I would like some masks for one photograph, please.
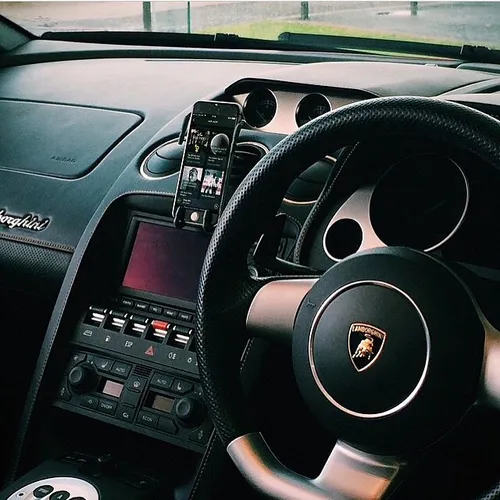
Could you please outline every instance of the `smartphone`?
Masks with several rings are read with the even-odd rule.
[[[188,126],[184,150],[174,202],[173,213],[174,219],[180,208],[182,213],[183,223],[194,225],[215,225],[225,203],[225,199],[235,145],[242,121],[242,110],[240,105],[235,103],[212,101],[199,101],[194,104]]]

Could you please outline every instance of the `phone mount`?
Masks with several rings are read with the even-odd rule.
[[[175,211],[174,216],[174,226],[177,228],[181,228],[188,224],[197,226],[201,226],[206,233],[210,234],[214,231],[214,226],[212,222],[212,214],[210,211],[202,210],[193,210],[188,216],[188,220],[186,220],[186,207],[179,206]]]

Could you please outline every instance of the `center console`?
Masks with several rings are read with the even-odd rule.
[[[116,294],[92,302],[83,310],[70,341],[71,347],[60,386],[53,404],[61,408],[202,453],[214,428],[207,414],[199,381],[194,332],[195,311],[194,306],[201,267],[209,239],[205,233],[187,229],[178,230],[164,220],[155,220],[135,215],[131,219],[121,268],[116,277]]]
[[[25,473],[0,494],[0,500],[15,498],[46,498],[54,500],[99,498],[103,500],[153,498],[157,490],[166,498],[192,499],[195,491],[200,492],[200,475],[213,474],[207,462],[218,454],[217,472],[222,473],[226,452],[214,436],[214,428],[206,408],[198,370],[195,334],[195,303],[200,275],[210,236],[200,229],[175,227],[169,217],[163,214],[122,208],[103,219],[81,262],[51,348],[37,402],[38,413],[31,414],[30,439],[25,438],[24,464],[17,469]]]

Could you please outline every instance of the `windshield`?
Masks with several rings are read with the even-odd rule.
[[[218,33],[231,33],[252,38],[276,40],[282,32],[360,37],[412,41],[419,41],[453,45],[483,45],[493,48],[500,48],[500,2],[419,2],[315,1],[216,1],[110,2],[0,2],[0,13],[35,34],[40,35],[48,31],[146,31],[213,34]]]

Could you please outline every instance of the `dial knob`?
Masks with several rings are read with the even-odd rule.
[[[70,372],[68,376],[68,381],[71,387],[75,392],[82,393],[89,392],[95,389],[97,385],[98,379],[98,374],[95,368],[91,365],[87,363],[83,363],[74,367]]]
[[[176,402],[175,407],[175,414],[184,426],[189,427],[196,427],[203,423],[205,415],[205,409],[202,403],[197,399],[189,397],[183,397]]]

